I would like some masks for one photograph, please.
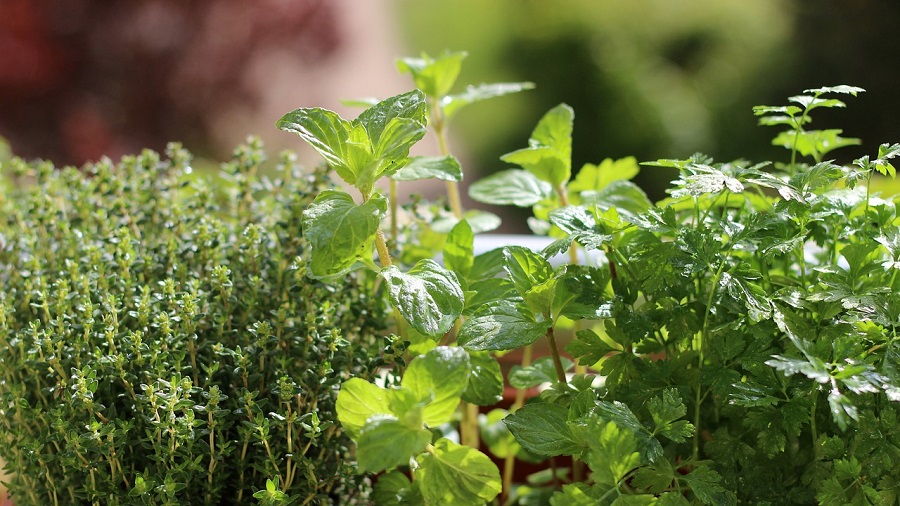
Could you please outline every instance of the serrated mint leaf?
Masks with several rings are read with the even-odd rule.
[[[487,304],[494,303],[501,300],[511,301],[520,299],[514,285],[510,280],[503,278],[490,278],[472,282],[469,286],[469,290],[466,294],[466,304],[463,313],[466,316],[470,316],[475,313],[478,309]]]
[[[577,441],[573,435],[568,425],[568,409],[560,404],[541,402],[533,402],[527,404],[513,413],[504,418],[504,422],[519,444],[528,451],[542,456],[573,455],[579,453],[584,449],[581,442]]]
[[[428,179],[432,178],[441,180],[458,182],[462,180],[463,176],[462,170],[459,163],[454,156],[419,156],[410,158],[408,163],[390,177],[398,181],[408,181]]]
[[[415,398],[428,401],[422,411],[423,423],[430,427],[435,427],[450,421],[468,384],[470,373],[469,355],[466,351],[458,347],[440,346],[412,360],[406,370],[400,384],[414,393]]]
[[[343,383],[336,401],[336,411],[341,425],[350,436],[355,439],[370,417],[377,414],[388,414],[392,412],[389,403],[387,390],[360,378],[351,378]]]
[[[323,190],[303,213],[302,219],[305,236],[312,246],[311,259],[309,263],[309,273],[314,277],[324,277],[340,275],[350,270],[354,263],[372,255],[374,238],[387,208],[387,200],[377,194],[361,205],[357,205],[349,194],[336,190]]]
[[[413,472],[414,478],[428,504],[481,504],[491,501],[500,493],[502,488],[500,474],[498,468],[486,455],[471,447],[459,445],[443,437],[435,443],[433,451],[421,454],[417,459],[419,466]]]
[[[396,63],[398,70],[403,73],[410,73],[417,87],[430,97],[441,98],[448,94],[459,75],[463,61],[467,56],[467,52],[445,52],[435,59],[424,53],[420,58],[400,58]]]
[[[454,227],[447,236],[443,251],[443,261],[447,268],[453,271],[463,278],[466,278],[471,270],[474,260],[474,234],[467,220],[461,220]]]
[[[372,498],[377,505],[382,506],[402,506],[412,504],[419,504],[424,501],[417,487],[411,483],[408,477],[404,474],[398,471],[392,471],[387,473],[380,475],[375,483]]]
[[[510,385],[520,389],[527,389],[545,383],[556,383],[558,379],[554,363],[551,356],[537,358],[530,366],[523,366],[515,365],[510,369],[509,378]],[[561,358],[564,370],[568,371],[573,366],[573,362],[561,356]]]
[[[477,309],[472,315],[461,327],[457,340],[460,345],[470,350],[509,350],[521,347],[532,343],[545,334],[552,324],[550,320],[534,315],[532,311],[523,305],[510,302],[504,300],[487,304]]]
[[[571,139],[573,127],[574,111],[567,104],[560,104],[546,113],[537,124],[529,140],[529,147],[509,153],[501,157],[503,161],[519,165],[536,176],[540,179],[549,183],[554,187],[564,185],[571,178]]]
[[[434,337],[445,334],[453,325],[462,312],[464,301],[464,294],[454,273],[445,269],[432,260],[427,259],[418,261],[406,274],[394,266],[389,266],[380,272],[387,282],[391,301],[410,325],[422,334]]]
[[[276,127],[285,131],[296,133],[325,159],[329,166],[334,169],[343,180],[352,185],[356,183],[357,178],[356,167],[350,165],[347,160],[347,146],[352,126],[350,122],[343,119],[335,112],[319,108],[301,108],[286,114],[276,122]]]
[[[501,400],[504,386],[503,377],[499,362],[487,352],[471,352],[469,356],[471,373],[466,389],[462,394],[462,400],[469,403],[484,406],[493,405]]]
[[[473,85],[467,86],[463,93],[443,97],[442,104],[445,117],[450,118],[461,108],[465,106],[479,101],[532,89],[534,88],[534,84],[529,82],[519,82],[515,83],[497,83]]]
[[[360,472],[368,472],[375,473],[385,470],[389,470],[408,463],[411,457],[422,452],[431,441],[432,433],[426,429],[413,429],[408,427],[391,415],[375,415],[369,419],[363,428],[357,441],[357,450],[356,455]]]
[[[554,271],[549,262],[541,255],[527,248],[520,246],[508,246],[503,249],[504,268],[519,292],[523,297],[534,288],[544,285],[553,278]]]
[[[473,200],[483,203],[497,205],[514,205],[520,207],[530,207],[546,199],[552,195],[553,191],[552,187],[549,183],[542,181],[528,171],[517,169],[507,169],[481,179],[471,184],[468,189],[469,195]]]

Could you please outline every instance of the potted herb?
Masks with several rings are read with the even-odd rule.
[[[258,140],[250,139],[218,173],[203,175],[192,169],[190,153],[172,144],[165,159],[150,150],[116,163],[106,159],[79,170],[14,159],[3,164],[4,190],[0,196],[0,458],[6,461],[8,489],[16,504],[275,504],[368,503],[369,482],[349,465],[351,441],[335,419],[337,387],[349,377],[370,379],[400,351],[384,335],[384,307],[363,279],[349,278],[327,285],[307,279],[309,247],[300,227],[300,212],[328,183],[321,173],[302,173],[290,152],[279,157],[275,178],[259,173],[266,156]]]
[[[418,90],[381,101],[350,122],[324,109],[300,109],[287,114],[277,125],[309,142],[360,196],[330,190],[319,195],[302,215],[312,242],[312,276],[338,279],[357,265],[381,276],[393,308],[396,331],[418,351],[400,374],[380,383],[354,377],[343,383],[337,402],[338,420],[356,442],[358,470],[378,475],[374,496],[378,504],[469,504],[514,501],[520,504],[896,504],[899,490],[894,463],[900,455],[896,426],[900,396],[895,344],[900,304],[896,273],[900,263],[896,203],[872,192],[873,174],[895,175],[890,160],[900,153],[900,145],[881,145],[876,155],[841,165],[825,157],[834,149],[859,142],[833,130],[808,130],[813,110],[845,105],[837,96],[860,94],[859,87],[840,86],[807,90],[787,105],[755,108],[761,124],[781,127],[773,142],[790,150],[789,160],[781,163],[715,162],[701,155],[644,164],[674,175],[669,198],[653,204],[629,179],[638,172],[633,159],[584,166],[573,180],[570,156],[573,110],[562,104],[543,116],[525,147],[502,158],[518,167],[486,178],[469,188],[475,200],[534,207],[535,226],[557,238],[539,253],[516,244],[475,256],[473,227],[464,219],[457,220],[443,241],[443,265],[427,257],[410,266],[398,265],[381,226],[389,205],[373,184],[409,167],[408,148],[425,134],[427,112],[441,105]],[[473,420],[471,406],[490,406],[497,400],[505,380],[520,389],[546,385],[535,398],[519,397],[510,410],[494,410]],[[525,484],[511,481],[517,457],[547,464]],[[503,378],[494,354],[521,350],[523,363]],[[557,330],[576,327],[575,338],[565,346],[557,338]],[[572,261],[554,268],[547,258],[569,251]],[[599,260],[582,266],[576,253],[582,248]],[[501,469],[481,449],[506,459]],[[537,342],[546,346],[547,356],[532,353]]]

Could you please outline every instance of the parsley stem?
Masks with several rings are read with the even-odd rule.
[[[563,385],[567,383],[567,379],[565,371],[562,364],[552,325],[548,330],[546,335],[559,382]]]

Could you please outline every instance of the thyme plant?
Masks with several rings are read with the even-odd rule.
[[[166,159],[149,150],[116,163],[106,159],[79,169],[13,159],[2,164],[6,190],[0,198],[0,453],[11,474],[9,488],[16,505],[103,504],[286,504],[367,503],[368,482],[349,465],[351,450],[348,435],[335,419],[336,390],[347,377],[370,378],[381,366],[390,366],[393,347],[383,336],[383,304],[370,296],[371,288],[352,278],[328,285],[307,279],[309,246],[300,225],[300,211],[329,186],[322,173],[302,173],[290,152],[279,157],[275,178],[260,174],[266,156],[259,141],[251,138],[216,175],[194,173],[189,152],[170,144]]]

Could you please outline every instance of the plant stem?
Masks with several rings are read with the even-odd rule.
[[[381,265],[384,268],[392,265],[392,260],[388,249],[386,244],[384,235],[380,227],[376,232],[376,238],[375,243]]]
[[[503,475],[502,490],[500,500],[500,504],[505,504],[508,498],[512,485],[515,463],[515,455],[510,454],[505,458]],[[523,348],[523,354],[521,362],[521,367],[526,367],[531,366],[533,350],[533,345],[529,344]],[[522,407],[525,400],[525,389],[518,389],[515,400],[509,411],[511,413]]]
[[[432,125],[438,141],[440,152],[442,156],[449,156],[449,151],[446,138],[446,125],[442,107],[438,98],[431,98],[429,102],[432,119]],[[457,182],[453,181],[447,181],[446,185],[448,201],[454,216],[460,220],[463,216],[463,209],[461,201]]]
[[[389,184],[389,194],[390,216],[391,239],[396,244],[399,235],[398,214],[398,199],[397,182],[391,177]]]
[[[553,327],[551,326],[546,334],[551,354],[557,375],[558,381],[562,384],[567,384],[567,379],[566,374],[562,364],[554,333]]]

